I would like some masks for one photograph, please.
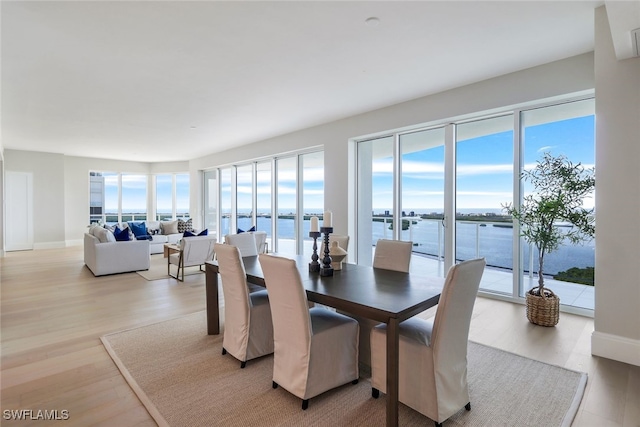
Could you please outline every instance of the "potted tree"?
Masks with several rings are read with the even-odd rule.
[[[520,207],[516,208],[510,203],[503,206],[504,210],[521,224],[521,235],[527,243],[535,245],[538,255],[538,284],[526,293],[527,318],[532,323],[544,326],[554,326],[558,323],[560,299],[550,289],[544,286],[544,264],[545,256],[558,248],[566,238],[572,243],[582,243],[592,238],[595,234],[595,221],[592,209],[584,209],[583,204],[584,199],[592,195],[595,188],[595,172],[593,168],[587,169],[580,163],[574,164],[562,155],[554,157],[546,151],[533,169],[522,171],[521,180],[531,182],[534,192],[525,196]],[[557,226],[559,222],[569,223],[572,227],[562,229]]]

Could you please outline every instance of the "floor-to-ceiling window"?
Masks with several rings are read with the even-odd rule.
[[[459,124],[456,128],[456,218],[455,249],[457,261],[480,257],[484,257],[487,264],[480,289],[510,294],[513,290],[512,278],[506,275],[492,273],[497,270],[511,271],[513,267],[513,228],[503,213],[503,204],[513,201],[514,127],[513,114],[503,116],[481,119]]]
[[[122,221],[142,221],[147,219],[147,184],[148,176],[137,174],[121,174],[121,198],[122,206],[121,211],[122,217]]]
[[[282,158],[276,159],[277,220],[276,229],[277,237],[275,250],[285,253],[296,253],[297,249],[296,242],[298,237],[296,227],[298,200],[297,186],[298,156]]]
[[[310,215],[322,215],[324,203],[324,151],[305,151],[297,154],[258,160],[204,172],[204,187],[206,210],[205,222],[212,228],[214,223],[220,222],[220,240],[227,234],[248,230],[255,226],[257,231],[266,231],[268,250],[293,254],[306,252],[307,243],[311,247],[308,238]]]
[[[180,174],[175,174],[175,203],[176,217],[186,219],[191,218],[190,207],[190,175],[187,173],[182,173]]]
[[[254,209],[253,164],[249,164],[236,167],[236,207],[237,229],[248,230],[255,226],[253,215]]]
[[[232,175],[233,169],[230,167],[220,169],[219,175],[220,177],[219,203],[220,221],[220,232],[219,239],[221,240],[226,235],[232,233],[232,208],[233,204],[232,195]]]
[[[359,142],[358,149],[357,181],[358,185],[357,221],[357,239],[355,239],[357,246],[357,259],[360,264],[371,265],[375,245],[378,239],[393,239],[393,235],[394,189],[394,136],[385,136],[378,138]]]
[[[109,173],[107,172],[102,174],[104,179],[105,213],[105,222],[109,224],[117,223],[121,221],[120,212],[120,175],[116,173]]]
[[[168,220],[172,219],[174,215],[173,210],[173,176],[170,174],[162,174],[160,175],[156,175],[155,179],[156,205],[156,220]]]
[[[324,152],[314,152],[305,154],[301,156],[302,186],[302,207],[303,219],[300,223],[301,235],[304,242],[303,253],[312,254],[312,240],[309,236],[310,226],[310,216],[316,216],[320,217],[323,215],[324,199]]]
[[[161,174],[150,176],[143,174],[134,174],[90,171],[89,175],[90,197],[90,223],[103,222],[110,224],[129,221],[162,220],[181,218],[190,218],[189,173]],[[151,206],[151,211],[147,211],[147,206]]]
[[[273,195],[272,190],[272,182],[273,178],[272,167],[272,160],[258,162],[256,165],[256,209],[257,229],[267,233],[267,244],[272,247],[273,236],[272,231],[273,226],[272,213],[272,199]]]
[[[428,270],[435,263],[440,264],[438,274],[444,274],[451,263],[482,256],[488,261],[480,291],[516,298],[521,297],[526,290],[537,263],[517,232],[519,228],[504,211],[504,205],[517,202],[528,190],[519,180],[519,172],[535,163],[543,152],[566,155],[571,161],[590,167],[594,165],[594,102],[591,98],[510,110],[498,114],[432,123],[431,127],[399,132],[389,132],[377,137],[357,141],[357,182],[356,221],[357,263],[370,264],[375,241],[381,237],[414,241],[412,267],[418,263]],[[588,242],[583,246],[566,244],[550,255],[550,279],[554,289],[560,289],[562,304],[579,308],[593,309],[593,289],[594,243]],[[594,205],[593,199],[588,199],[586,208]],[[447,228],[448,218],[456,218]]]
[[[205,209],[204,214],[204,228],[206,228],[211,235],[217,233],[218,225],[218,192],[219,190],[217,178],[217,170],[211,170],[209,171],[205,171],[203,175],[204,179],[204,205]]]
[[[155,176],[155,206],[156,212],[155,214],[156,220],[169,220],[179,218],[190,218],[190,209],[189,204],[190,198],[189,191],[189,174],[159,174]]]
[[[579,163],[588,168],[594,167],[595,157],[595,107],[593,99],[589,99],[526,110],[521,112],[523,168],[531,168],[540,160],[543,153],[547,152],[554,156],[563,155],[575,164]],[[572,305],[576,307],[593,309],[594,290],[595,241],[591,240],[583,244],[573,244],[566,239],[559,248],[545,256],[545,275],[549,276],[544,283],[560,295],[562,304]],[[523,244],[522,282],[520,296],[535,285],[538,264],[537,251]],[[595,207],[595,194],[585,200],[585,207],[589,209]],[[523,194],[531,191],[530,184],[524,183]],[[570,224],[556,224],[561,229],[568,228]],[[584,285],[576,287],[576,283]]]
[[[414,254],[440,260],[444,259],[444,235],[443,231],[445,182],[444,169],[444,150],[445,134],[444,127],[399,134],[400,154],[400,184],[401,218],[400,239],[414,242]]]

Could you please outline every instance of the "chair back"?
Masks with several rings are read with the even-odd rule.
[[[410,241],[406,241],[379,239],[376,244],[373,265],[373,267],[383,269],[404,272],[409,272],[413,243]]]
[[[181,241],[181,246],[184,266],[204,265],[206,261],[213,261],[214,253],[215,236],[192,236],[190,237],[183,237]]]
[[[255,238],[252,233],[244,232],[246,233],[233,234],[229,234],[225,236],[225,243],[232,245],[237,247],[240,252],[242,257],[251,256],[257,256],[258,252]]]
[[[276,362],[286,368],[299,365],[301,356],[306,358],[310,350],[311,332],[311,324],[306,293],[298,270],[295,261],[287,258],[266,254],[260,254],[259,259],[269,296],[274,332],[274,350],[278,355]]]
[[[248,288],[246,284],[246,273],[238,247],[226,244],[216,243],[215,247],[221,280],[224,299],[224,332],[223,347],[233,354],[237,351],[241,354],[245,354],[249,336],[248,331],[250,319],[250,301]]]
[[[267,253],[267,233],[264,231],[257,231],[249,233],[254,235],[257,251],[259,253]]]
[[[434,320],[431,343],[434,353],[434,360],[437,372],[439,369],[438,365],[447,365],[449,370],[457,363],[464,364],[466,373],[466,365],[467,345],[472,312],[486,263],[484,257],[465,261],[451,267],[447,275]]]

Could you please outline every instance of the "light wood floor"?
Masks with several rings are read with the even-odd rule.
[[[172,279],[147,281],[134,272],[97,278],[83,265],[81,246],[62,249],[12,252],[0,259],[1,303],[1,411],[25,409],[69,411],[69,420],[57,422],[66,426],[104,425],[113,426],[156,425],[131,390],[102,346],[99,337],[108,333],[152,323],[205,309],[204,275],[187,276],[184,283]],[[526,322],[523,306],[478,297],[471,326],[470,339],[543,361],[587,372],[589,376],[587,390],[574,426],[640,426],[640,367],[590,356],[590,336],[593,330],[593,319],[563,314],[556,328],[537,327]],[[2,419],[2,426],[49,425],[43,421],[10,421]],[[530,402],[543,410],[545,402]]]

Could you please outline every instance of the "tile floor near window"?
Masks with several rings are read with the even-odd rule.
[[[590,310],[594,310],[594,287],[575,283],[572,283],[545,278],[545,286],[549,287],[560,299],[561,304]],[[513,276],[511,271],[487,267],[484,272],[480,287],[483,290],[503,294],[511,295],[513,287]],[[411,267],[412,271],[420,271],[426,274],[442,274],[443,263],[433,259],[414,254],[411,263]],[[525,292],[537,285],[537,276],[530,278],[526,276],[523,283]]]

